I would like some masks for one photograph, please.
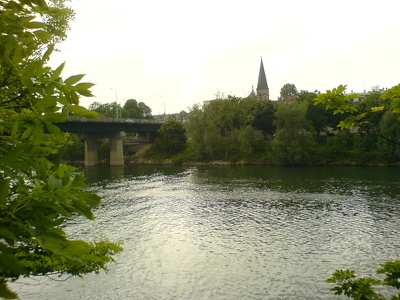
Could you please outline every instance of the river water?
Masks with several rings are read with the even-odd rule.
[[[400,171],[395,168],[363,167],[292,167],[230,166],[203,167],[149,166],[130,165],[123,167],[98,166],[85,169],[92,190],[103,197],[103,205],[95,210],[97,221],[89,221],[82,218],[75,219],[68,224],[67,231],[73,237],[90,240],[105,236],[113,240],[123,240],[124,251],[116,256],[117,263],[109,265],[109,272],[61,281],[45,278],[24,279],[10,286],[24,299],[348,299],[334,296],[329,289],[333,286],[324,281],[337,269],[352,268],[364,275],[374,274],[379,263],[399,259],[400,201]]]

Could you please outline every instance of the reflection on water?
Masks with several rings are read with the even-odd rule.
[[[81,219],[70,221],[67,232],[78,238],[93,239],[103,235],[124,241],[124,251],[117,256],[117,264],[111,265],[109,274],[89,275],[83,279],[73,278],[65,282],[56,282],[42,277],[39,281],[23,280],[30,285],[13,284],[23,299],[332,299],[331,286],[323,281],[337,268],[354,268],[364,274],[372,274],[380,262],[398,259],[399,214],[400,208],[398,201],[400,178],[396,169],[386,168],[331,167],[326,168],[244,167],[209,167],[137,166],[113,167],[102,166],[85,169],[91,189],[103,197],[104,205],[96,209],[97,223]]]

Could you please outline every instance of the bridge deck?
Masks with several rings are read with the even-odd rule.
[[[141,133],[156,133],[162,124],[163,122],[159,120],[147,119],[138,119],[106,118],[102,118],[88,119],[84,117],[70,117],[70,121],[56,124],[61,130],[65,132],[76,133],[96,133],[119,132],[119,131]]]

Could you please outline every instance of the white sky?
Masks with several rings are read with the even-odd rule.
[[[311,0],[248,0],[244,1],[212,0],[193,1],[185,0],[112,0],[73,0],[68,4],[76,11],[76,19],[72,22],[68,40],[57,47],[62,51],[53,55],[51,63],[54,67],[66,61],[64,76],[86,73],[85,80],[97,84],[93,89],[96,98],[82,98],[82,105],[86,106],[95,101],[105,103],[117,100],[121,104],[131,98],[148,105],[154,114],[178,112],[204,100],[215,99],[215,94],[220,93],[246,97],[257,84],[260,61],[262,55],[271,97],[275,101],[279,96],[281,87],[286,83],[294,83],[299,90],[323,91],[347,83],[349,91],[361,92],[365,89],[370,90],[372,86],[391,87],[400,83],[400,0],[369,1],[365,0],[339,0],[333,1]]]

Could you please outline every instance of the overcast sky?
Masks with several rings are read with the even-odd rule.
[[[86,106],[95,101],[105,103],[117,100],[121,104],[131,98],[148,105],[154,114],[179,112],[205,100],[215,99],[217,93],[246,97],[257,83],[261,55],[263,60],[272,101],[278,99],[281,87],[286,83],[294,83],[299,90],[322,91],[347,83],[349,91],[361,92],[370,90],[372,86],[391,87],[400,83],[400,0],[367,1],[351,0],[324,1],[318,0],[248,0],[244,1],[206,0],[199,1],[179,0],[112,0],[72,0],[69,5],[77,12],[67,39],[58,48],[62,51],[53,55],[51,64],[55,66],[67,61],[64,76],[86,73],[85,80],[97,84],[93,89],[96,98],[82,98],[82,104]]]

